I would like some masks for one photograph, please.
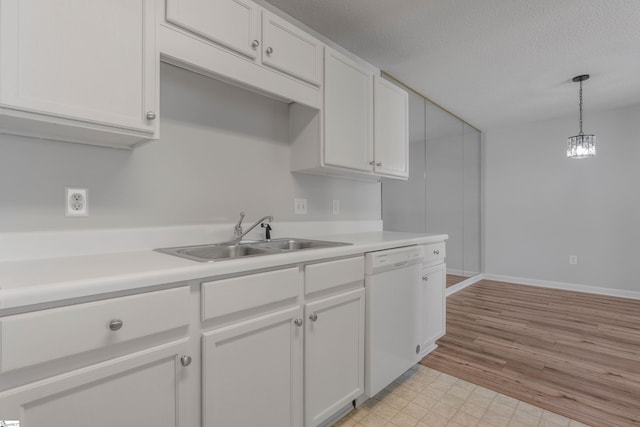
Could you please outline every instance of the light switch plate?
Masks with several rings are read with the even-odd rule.
[[[307,199],[301,198],[295,198],[294,201],[294,213],[303,215],[307,214]]]

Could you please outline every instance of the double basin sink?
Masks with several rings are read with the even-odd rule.
[[[350,243],[324,241],[304,239],[285,238],[266,241],[252,241],[230,242],[212,244],[189,246],[155,249],[155,251],[188,259],[201,262],[209,262],[258,256],[291,252],[303,250],[314,249],[328,248],[340,246],[351,245]]]

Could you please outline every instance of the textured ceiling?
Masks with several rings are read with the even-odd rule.
[[[584,83],[585,127],[588,131],[588,112],[640,103],[640,0],[301,0],[267,0],[273,5],[376,66],[386,71],[482,130],[523,122],[576,114],[578,85],[570,81],[574,75],[591,74],[591,79]]]

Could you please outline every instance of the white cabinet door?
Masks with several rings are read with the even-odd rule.
[[[324,165],[334,166],[369,172],[373,171],[373,72],[327,46],[325,52],[324,111]]]
[[[190,425],[178,406],[184,385],[187,367],[182,366],[179,359],[185,354],[187,339],[97,364],[0,393],[0,419],[17,420],[26,427],[111,427],[115,425],[125,427],[138,427],[142,426],[173,427]]]
[[[364,288],[305,304],[305,404],[305,426],[318,426],[343,407],[363,393],[364,387],[364,306],[365,291]]]
[[[301,307],[294,307],[203,334],[202,350],[203,354],[203,415],[203,426],[209,427],[232,426],[252,426],[275,427],[300,426],[302,422],[301,406],[302,380],[302,345],[303,329],[295,323],[302,325]]]
[[[376,76],[374,92],[375,118],[374,146],[375,170],[376,174],[399,178],[408,178],[408,150],[409,146],[408,131],[408,93],[393,83]]]
[[[54,117],[79,121],[78,127],[86,127],[87,123],[117,127],[154,134],[158,120],[147,119],[147,112],[156,113],[157,72],[159,66],[155,48],[155,0],[124,0],[102,1],[71,0],[61,1],[39,0],[1,0],[0,7],[0,106],[9,110],[42,114],[41,122],[48,123]]]
[[[166,9],[167,21],[193,32],[205,38],[252,58],[256,58],[259,46],[258,33],[259,14],[257,5],[249,0],[167,0]]]
[[[436,340],[445,335],[446,327],[446,291],[445,287],[446,281],[445,275],[446,268],[445,264],[440,264],[429,268],[423,269],[422,276],[422,291],[421,300],[422,304],[421,337],[421,355],[427,354],[435,348],[436,344]]]
[[[312,36],[270,12],[264,10],[262,24],[262,63],[266,65],[295,77],[316,85],[320,85],[322,80],[322,66],[323,44]]]

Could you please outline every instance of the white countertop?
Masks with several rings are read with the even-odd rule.
[[[404,246],[442,241],[448,237],[443,234],[422,234],[387,232],[381,231],[351,234],[334,234],[326,236],[314,236],[315,239],[349,243],[353,245],[322,249],[316,249],[214,262],[202,263],[148,250],[144,250],[52,258],[32,259],[0,262],[0,315],[5,314],[11,309],[34,305],[111,293],[197,279],[243,272],[329,258],[346,256]]]

